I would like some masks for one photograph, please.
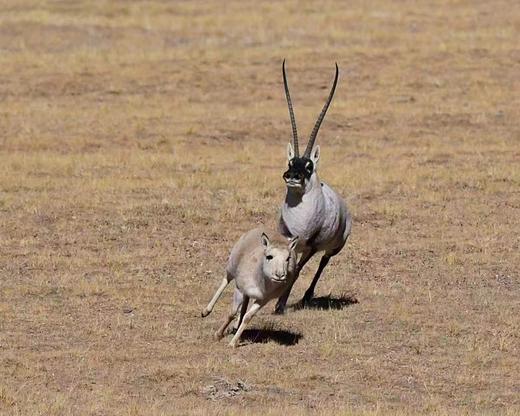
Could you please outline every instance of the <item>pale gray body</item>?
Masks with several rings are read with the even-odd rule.
[[[231,346],[236,347],[241,334],[249,321],[266,303],[282,295],[293,282],[296,276],[296,253],[294,249],[298,241],[297,237],[290,240],[286,247],[279,247],[272,245],[269,239],[260,227],[244,234],[235,245],[231,251],[226,270],[226,276],[212,299],[202,313],[203,317],[207,316],[212,310],[215,304],[227,285],[234,279],[236,285],[231,311],[224,323],[216,333],[218,339],[222,338],[226,329],[241,308],[238,320],[238,329],[230,344]],[[250,298],[253,302],[251,308],[247,311]]]
[[[297,252],[302,253],[313,249],[317,252],[324,251],[329,254],[343,247],[351,231],[351,216],[345,203],[337,193],[325,183],[320,183],[318,176],[315,172],[311,177],[308,190],[302,195],[289,189],[282,207],[280,219],[280,231],[284,236],[289,237],[296,235],[300,236]]]
[[[346,243],[351,232],[352,220],[345,202],[331,187],[320,181],[315,170],[309,180],[305,182],[303,193],[301,188],[287,187],[287,194],[281,209],[279,224],[279,231],[288,238],[298,234],[299,240],[296,250],[301,256],[297,268],[297,277],[288,287],[287,292],[280,298],[275,311],[281,313],[283,312],[292,287],[303,267],[312,256],[318,252],[325,251],[317,272],[302,301],[304,303],[310,301],[314,294],[314,290],[323,270],[331,257],[339,253]],[[317,157],[314,164],[317,165]]]

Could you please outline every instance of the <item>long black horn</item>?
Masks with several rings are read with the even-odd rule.
[[[311,153],[315,141],[321,124],[324,118],[330,104],[334,95],[335,89],[337,84],[339,73],[338,65],[335,63],[336,69],[333,85],[326,102],[317,120],[312,132],[303,157],[309,157]]]
[[[283,78],[285,93],[289,111],[291,121],[293,137],[293,145],[296,158],[299,157],[298,139],[296,123],[292,105],[292,103],[289,91],[285,69],[285,58],[282,65]]]

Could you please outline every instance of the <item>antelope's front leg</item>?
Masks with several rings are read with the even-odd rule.
[[[293,286],[296,281],[297,280],[302,269],[305,265],[316,252],[314,249],[311,249],[303,253],[297,265],[296,275],[294,279],[288,286],[286,290],[282,296],[278,300],[275,309],[275,314],[283,314],[285,311],[286,304]]]

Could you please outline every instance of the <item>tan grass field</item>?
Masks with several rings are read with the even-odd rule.
[[[0,14],[0,415],[160,415],[205,414],[470,415],[520,414],[520,12],[517,1],[352,1],[348,2],[62,1],[2,0]],[[209,317],[201,320],[200,313],[221,280],[229,250],[241,233],[261,223],[274,226],[284,194],[285,149],[291,133],[281,78],[281,61],[285,58],[301,135],[307,137],[329,90],[336,60],[342,70],[336,95],[317,140],[322,149],[319,175],[345,197],[354,216],[350,245],[330,263],[316,290],[326,309],[291,310],[284,316],[274,316],[272,302],[253,321],[240,348],[233,350],[211,338],[229,308],[230,288]],[[317,267],[318,256],[306,268],[288,303],[299,300]]]

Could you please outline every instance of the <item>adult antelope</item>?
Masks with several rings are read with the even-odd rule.
[[[282,68],[284,87],[292,126],[293,140],[287,146],[288,169],[283,175],[287,189],[285,200],[282,206],[279,222],[279,231],[288,238],[299,236],[296,252],[301,254],[297,267],[297,277],[304,266],[315,253],[325,251],[314,277],[301,302],[304,305],[312,299],[316,285],[324,269],[331,258],[340,252],[345,245],[351,232],[352,219],[347,207],[342,198],[330,187],[326,183],[320,182],[317,172],[317,167],[320,156],[320,149],[318,145],[314,146],[318,132],[334,94],[338,79],[339,71],[337,63],[334,81],[330,93],[313,129],[303,156],[299,154],[297,129],[285,69],[285,59]],[[275,313],[283,313],[295,279],[279,299],[275,309]]]

